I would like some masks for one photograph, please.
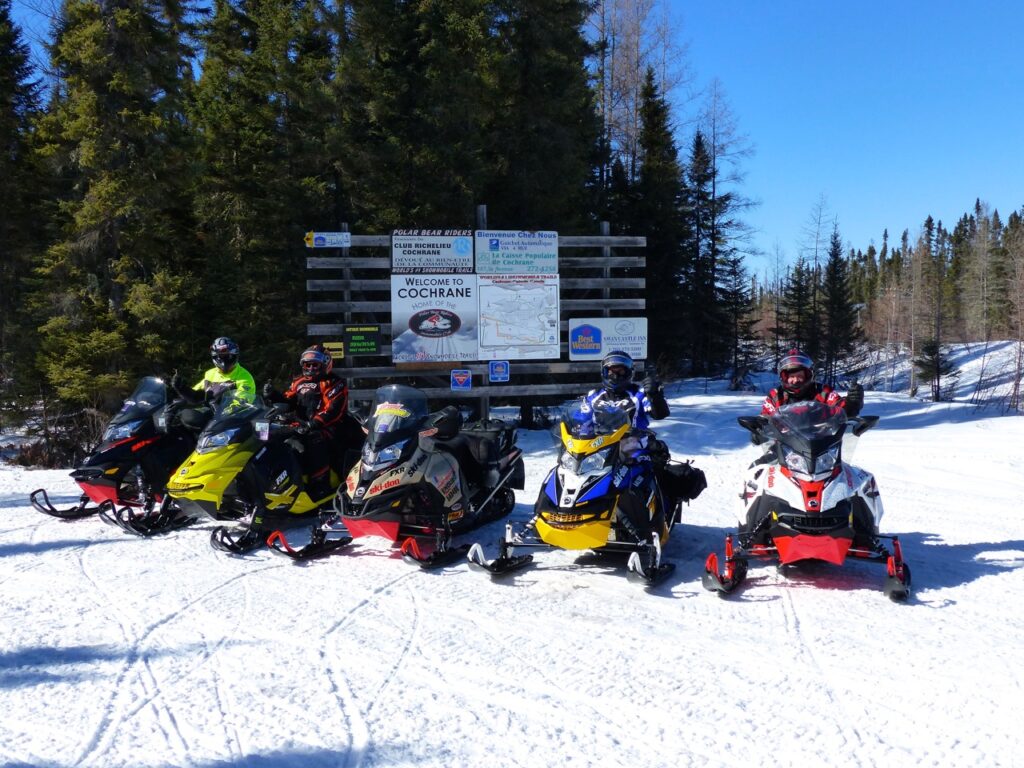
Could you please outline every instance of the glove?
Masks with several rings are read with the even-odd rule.
[[[275,394],[272,382],[268,381],[263,384],[262,390],[262,396],[264,400],[269,401],[274,400],[274,394]]]
[[[642,388],[649,397],[655,397],[662,394],[662,385],[654,375],[649,375],[642,381]]]
[[[863,407],[864,401],[864,390],[862,385],[855,383],[848,392],[845,399],[845,410],[848,417],[856,417],[860,412]]]

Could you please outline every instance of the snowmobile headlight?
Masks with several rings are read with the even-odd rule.
[[[374,472],[385,468],[393,464],[398,461],[408,440],[403,440],[386,447],[378,451],[371,450],[368,446],[364,446],[362,457],[362,463],[364,468]]]
[[[614,446],[610,446],[586,457],[580,460],[578,474],[583,475],[603,469],[605,467],[608,458],[614,450]]]
[[[204,435],[198,442],[196,451],[201,454],[209,452],[225,446],[233,442],[240,429],[238,428],[229,429],[210,435]]]
[[[787,468],[794,472],[805,474],[810,474],[807,460],[805,456],[787,446],[783,445],[782,450],[783,462]]]
[[[111,442],[128,438],[144,423],[145,419],[140,419],[116,425],[110,425],[106,430],[103,436],[103,442]]]
[[[839,459],[840,449],[840,445],[830,447],[827,451],[816,458],[814,471],[815,475],[831,472],[835,466]]]

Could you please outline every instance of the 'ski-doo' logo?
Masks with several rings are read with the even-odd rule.
[[[443,309],[427,309],[414,313],[409,320],[409,327],[416,335],[433,338],[450,336],[456,333],[461,326],[461,319],[453,312]]]

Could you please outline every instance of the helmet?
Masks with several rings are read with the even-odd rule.
[[[798,395],[813,382],[813,361],[798,349],[794,348],[787,353],[780,362],[779,367],[780,380],[785,391],[793,395]],[[801,381],[790,383],[787,379],[787,374],[803,370],[806,374]]]
[[[601,376],[605,389],[611,393],[617,393],[623,391],[626,385],[632,380],[634,369],[632,357],[627,353],[617,350],[608,353],[602,361]]]
[[[311,346],[304,351],[300,357],[300,364],[303,375],[309,376],[314,378],[319,377],[326,376],[332,368],[332,358],[330,354],[322,344],[317,343]]]
[[[233,340],[227,337],[219,337],[213,341],[210,348],[212,361],[217,368],[223,371],[228,372],[234,368],[239,356],[239,347]]]

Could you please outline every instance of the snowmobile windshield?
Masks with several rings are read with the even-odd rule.
[[[617,403],[605,401],[598,401],[591,406],[585,398],[581,398],[568,407],[564,413],[562,420],[568,434],[575,439],[592,439],[598,436],[612,434],[631,422],[628,412]]]
[[[810,455],[819,455],[833,445],[841,441],[848,420],[843,408],[817,401],[786,404],[768,418],[769,434],[799,452]]]
[[[132,394],[124,400],[122,407],[112,420],[111,424],[121,424],[147,418],[157,409],[164,406],[167,402],[166,387],[162,379],[155,377],[146,377],[140,380]]]
[[[367,431],[366,448],[376,451],[413,436],[422,428],[429,415],[428,401],[424,393],[412,387],[401,385],[390,385],[379,388],[376,392],[365,427]]]
[[[221,431],[230,427],[236,427],[242,422],[246,422],[264,413],[265,409],[261,406],[246,400],[244,394],[238,394],[232,389],[226,389],[213,402],[213,413],[209,424],[204,431],[208,433]]]

